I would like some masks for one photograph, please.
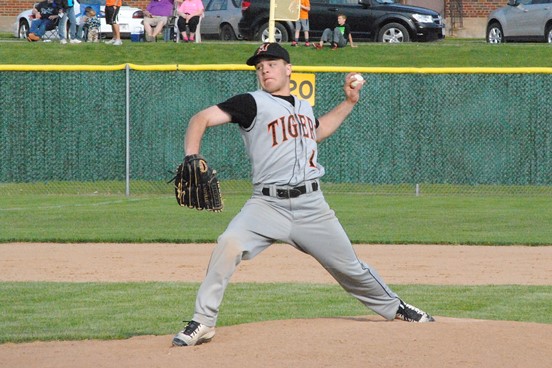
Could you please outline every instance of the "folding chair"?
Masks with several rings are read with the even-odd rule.
[[[59,37],[58,30],[59,18],[55,18],[57,19],[49,25],[46,29],[44,35],[41,37],[43,41],[48,40],[57,40]]]
[[[165,42],[172,41],[177,41],[176,36],[177,38],[178,31],[176,23],[177,23],[178,15],[177,13],[178,3],[177,1],[174,1],[173,12],[172,16],[169,16],[168,19],[167,23],[165,25],[163,32],[163,37]]]
[[[41,38],[43,41],[54,40],[58,39],[59,37],[57,30],[58,25],[59,21],[59,18],[55,18],[57,19],[49,25],[46,29],[44,34]],[[32,14],[31,17],[32,21],[34,21],[34,14]],[[36,3],[32,6],[35,7],[39,3]]]
[[[176,18],[171,16],[168,20],[164,28],[163,33],[163,38],[165,42],[171,41],[175,41],[176,39],[175,26]]]
[[[204,18],[204,14],[202,14],[198,23],[195,35],[195,42],[197,43],[201,43],[201,30],[200,30],[202,19]]]
[[[204,15],[203,13],[200,17],[196,30],[195,35],[195,43],[201,43],[201,33],[200,28],[203,17],[204,19]],[[178,17],[178,15],[174,21],[174,25],[173,27],[175,35],[174,41],[178,43],[180,41],[181,35],[180,30],[179,32],[177,21]]]
[[[177,43],[181,40],[181,34],[178,28],[178,24],[177,23],[179,15],[178,14],[178,9],[180,2],[178,1],[174,1],[173,16],[169,20],[166,27],[165,32],[164,40],[167,41],[172,40]],[[200,17],[197,27],[195,35],[195,43],[201,43],[201,34],[200,30],[201,22],[205,14],[203,13]],[[172,32],[173,37],[170,37]]]

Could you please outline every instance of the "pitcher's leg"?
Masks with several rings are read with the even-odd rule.
[[[336,280],[344,289],[373,311],[378,314],[389,320],[394,319],[400,302],[398,297],[388,286],[383,280],[375,269],[358,258],[345,232],[337,220],[325,224],[329,234],[322,240],[314,243],[319,243],[308,250]]]
[[[306,217],[293,231],[293,239],[297,246],[315,258],[336,280],[344,289],[373,311],[387,319],[394,319],[400,302],[398,297],[384,282],[375,269],[358,259],[349,239],[334,213],[329,207],[321,195],[305,206],[317,207],[319,211],[310,211],[319,214],[315,221]]]
[[[243,246],[244,242],[240,236],[233,236],[226,232],[220,238],[212,253],[206,274],[197,294],[194,313],[193,320],[208,326],[212,327],[216,325],[220,305],[226,288],[232,275],[241,261],[245,249]]]
[[[290,228],[289,219],[262,200],[252,198],[245,205],[237,216],[233,219],[224,233],[218,238],[218,242],[212,253],[206,275],[200,287],[197,295],[193,320],[208,326],[215,326],[217,319],[220,305],[229,281],[241,260],[250,260],[272,244],[274,240],[281,239],[289,234]]]

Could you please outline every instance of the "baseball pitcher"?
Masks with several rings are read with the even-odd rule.
[[[367,307],[387,320],[398,319],[413,322],[430,322],[435,320],[423,311],[402,301],[386,284],[374,269],[357,258],[351,243],[336,216],[327,203],[321,189],[320,179],[324,174],[324,168],[318,161],[318,143],[331,136],[351,112],[358,101],[365,81],[351,73],[345,77],[343,101],[330,111],[317,119],[309,103],[290,94],[290,79],[292,68],[288,52],[277,43],[266,43],[261,45],[247,61],[247,65],[254,66],[260,87],[257,91],[237,95],[223,102],[205,109],[192,117],[185,135],[185,165],[202,160],[194,166],[202,168],[203,174],[210,172],[206,159],[200,156],[201,141],[206,129],[231,122],[236,124],[242,136],[252,167],[253,194],[219,238],[211,256],[206,275],[198,291],[193,316],[184,329],[174,336],[172,343],[176,346],[191,346],[210,341],[214,337],[219,309],[228,282],[242,260],[250,260],[277,241],[289,244],[315,258],[335,279],[343,288]],[[215,198],[210,198],[211,194],[200,194],[196,188],[187,196],[193,198],[186,203],[186,194],[179,199],[191,207],[221,210],[222,204],[212,175],[204,175],[210,182],[204,186],[213,190]],[[202,174],[188,176],[188,181],[180,181],[181,193],[196,185],[189,182],[201,182]],[[188,172],[199,171],[189,165]],[[211,193],[207,189],[201,193]]]

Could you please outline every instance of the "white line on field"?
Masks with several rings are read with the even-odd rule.
[[[131,199],[111,201],[102,202],[94,203],[83,203],[60,205],[43,206],[33,207],[22,207],[4,208],[0,208],[0,211],[19,211],[35,209],[38,210],[53,209],[57,209],[73,207],[83,207],[92,206],[90,207],[122,203],[127,202],[133,202],[147,200],[152,198],[143,198],[141,199]]]

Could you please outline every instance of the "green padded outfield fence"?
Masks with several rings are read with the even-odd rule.
[[[552,68],[523,68],[515,69],[469,68],[464,69],[354,68],[364,74],[368,81],[363,89],[361,102],[335,135],[320,145],[319,161],[326,169],[324,191],[355,191],[396,194],[450,194],[463,193],[552,195]],[[0,66],[0,193],[7,195],[33,189],[48,193],[113,193],[118,194],[171,193],[166,181],[183,157],[183,137],[189,119],[195,112],[237,94],[257,89],[256,78],[251,68],[235,65],[184,66],[180,65],[145,66],[127,64],[107,67],[85,66]],[[218,172],[225,191],[250,191],[249,164],[237,126],[229,124],[208,130],[203,142],[202,153]],[[319,116],[337,104],[344,96],[341,87],[345,73],[353,68],[294,67],[295,72],[315,74],[315,114]]]

